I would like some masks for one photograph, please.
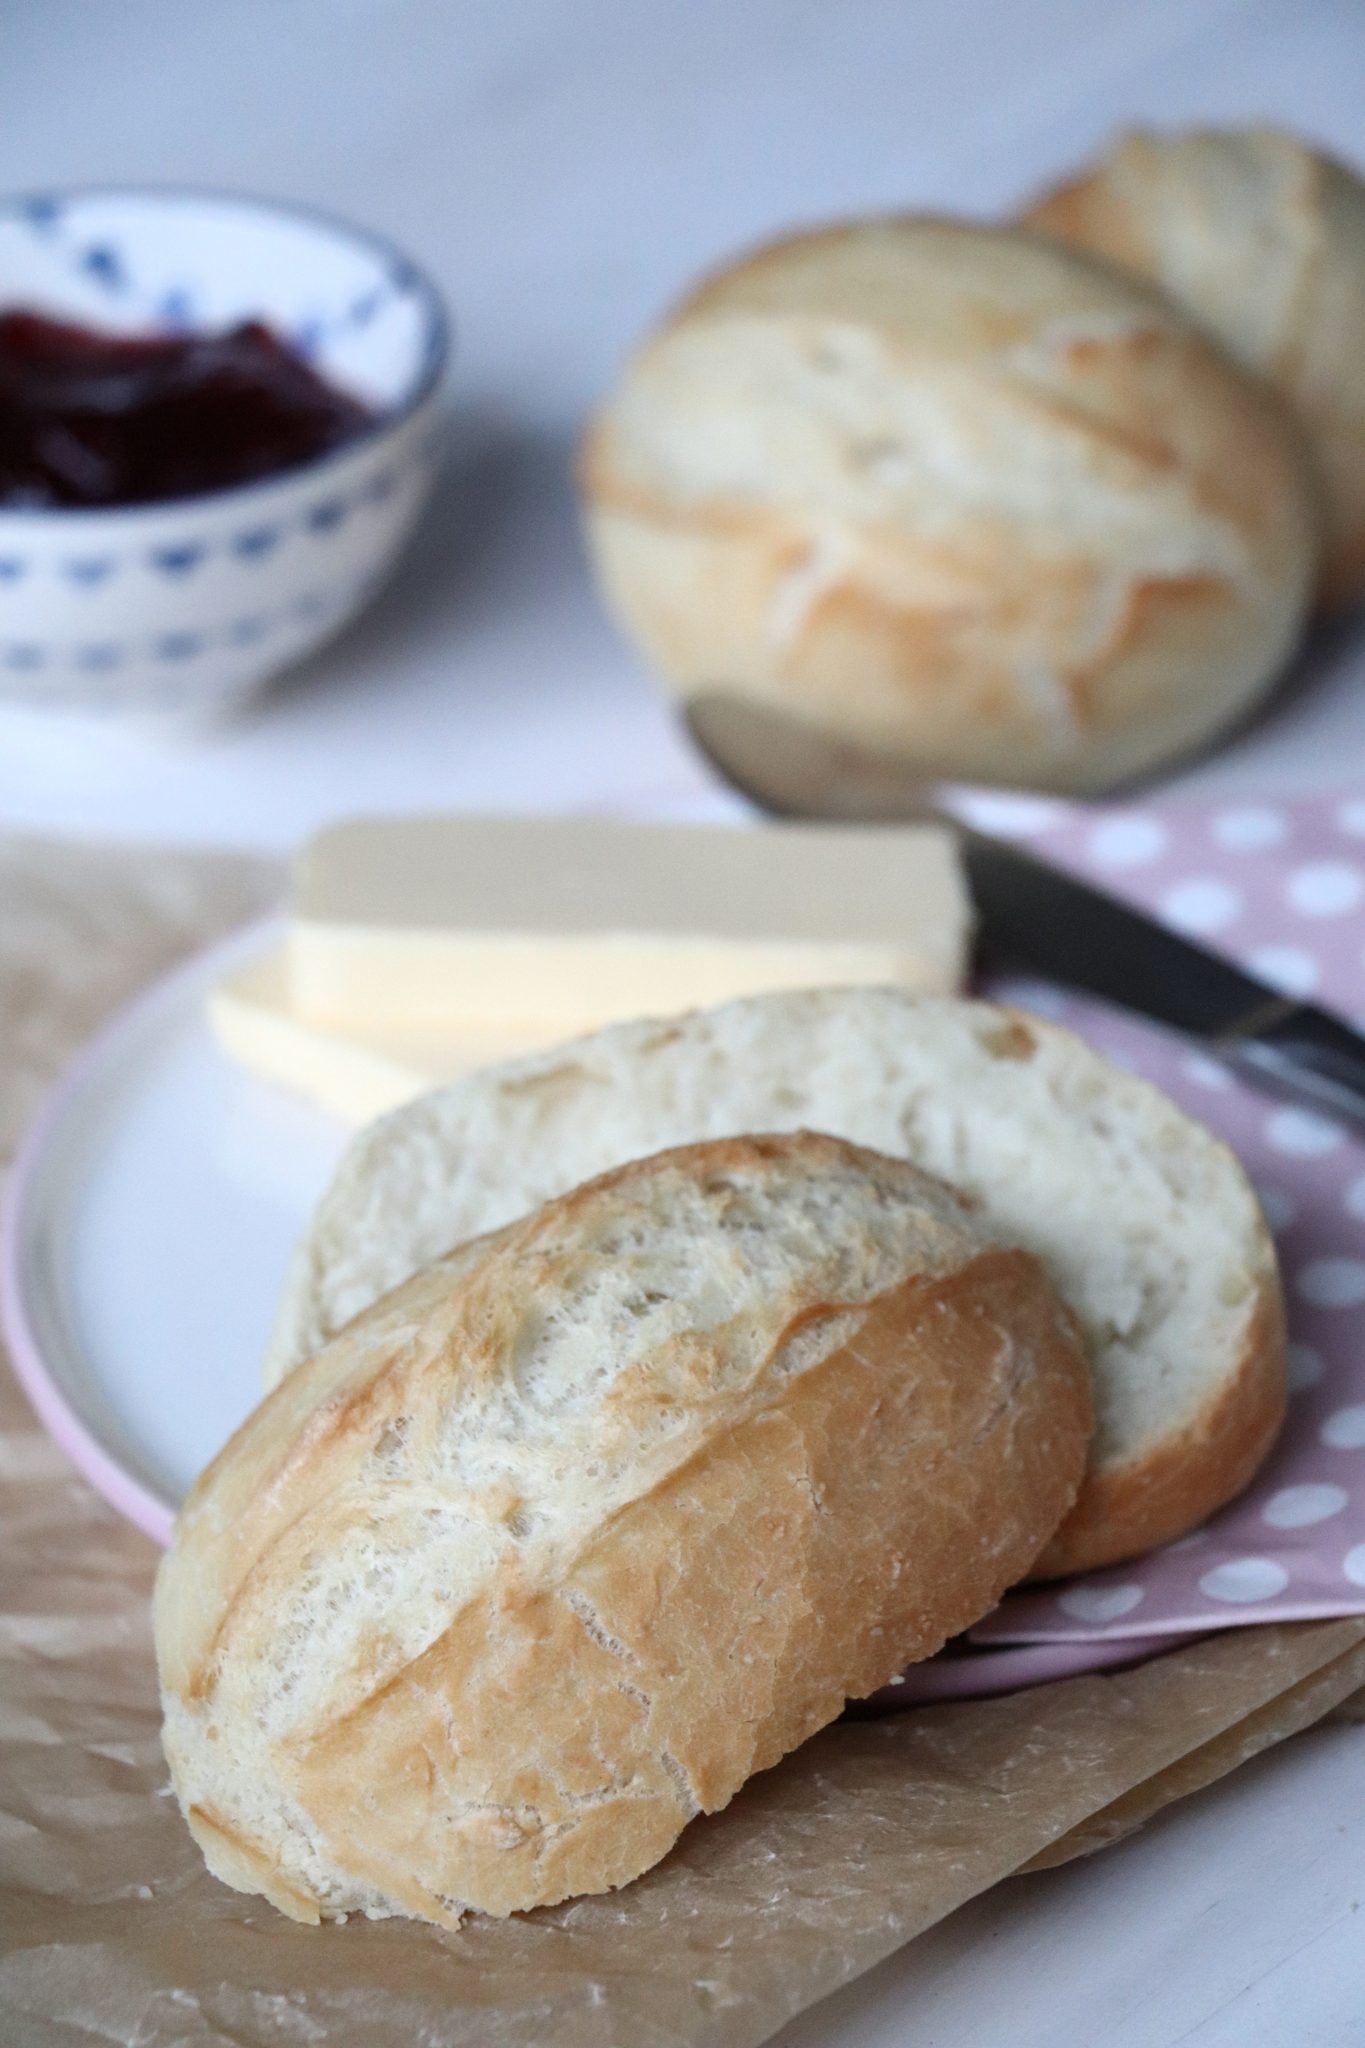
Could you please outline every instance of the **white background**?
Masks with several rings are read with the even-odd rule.
[[[99,179],[174,179],[249,188],[330,207],[400,238],[447,292],[457,325],[450,474],[402,571],[364,622],[267,699],[257,716],[206,745],[158,750],[113,729],[86,735],[0,714],[0,823],[288,846],[321,818],[344,809],[583,803],[690,806],[704,783],[658,697],[593,602],[575,528],[568,462],[577,427],[632,340],[699,267],[783,225],[869,208],[906,205],[1002,212],[1130,120],[1277,116],[1365,160],[1365,4],[1357,0],[561,0],[9,0],[4,10],[0,189]],[[1300,782],[1365,761],[1365,637],[1358,629],[1311,659],[1312,676],[1264,738],[1240,745],[1201,776]]]
[[[355,808],[612,804],[671,810],[705,807],[708,789],[655,692],[596,610],[576,538],[568,465],[576,428],[631,340],[697,267],[779,226],[875,206],[1002,210],[1132,119],[1278,117],[1365,161],[1365,5],[1349,0],[722,0],[215,0],[9,0],[4,19],[0,190],[106,179],[167,179],[236,186],[322,204],[396,236],[434,273],[457,316],[451,464],[425,528],[370,617],[229,731],[172,748],[0,712],[0,824],[284,848],[323,817]],[[1004,1886],[787,2031],[788,2048],[926,2048],[1177,2048],[1340,2048],[1364,2040],[1365,1742],[1356,1730],[1313,1733],[1196,1800],[1100,1861]],[[1316,646],[1272,718],[1192,778],[1229,788],[1365,778],[1365,636],[1358,621]]]

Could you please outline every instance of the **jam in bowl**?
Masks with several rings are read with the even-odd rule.
[[[365,232],[301,210],[246,198],[150,189],[85,191],[0,201],[0,697],[47,709],[120,714],[180,725],[220,718],[338,631],[382,583],[427,497],[439,449],[447,322],[436,290],[402,253]]]
[[[302,355],[259,319],[219,331],[128,334],[60,322],[27,308],[0,310],[0,507],[113,506],[152,503],[212,492],[294,468],[350,442],[369,425],[373,415],[359,400],[329,383]]]

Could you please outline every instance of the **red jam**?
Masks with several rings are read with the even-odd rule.
[[[360,402],[333,387],[271,330],[256,320],[219,333],[119,335],[59,323],[27,309],[0,312],[0,508],[100,507],[145,504],[207,493],[291,469],[353,440],[374,418]]]

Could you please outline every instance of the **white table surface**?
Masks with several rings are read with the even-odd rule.
[[[567,463],[577,425],[632,338],[696,267],[790,222],[897,204],[997,212],[1129,120],[1278,117],[1365,161],[1365,9],[1355,0],[653,0],[237,0],[189,8],[180,0],[45,0],[6,10],[0,189],[111,179],[195,180],[317,201],[394,234],[433,271],[457,318],[451,466],[428,520],[390,588],[348,637],[279,687],[239,726],[178,747],[0,711],[0,826],[285,848],[324,818],[354,809],[613,805],[691,813],[727,808],[681,742],[660,698],[598,613],[576,539]],[[1331,1728],[1249,1768],[1099,1861],[1003,1886],[785,2032],[787,2048],[1053,2048],[1057,2041],[1122,2048],[1340,2048],[1365,2040],[1360,1900],[1365,1894],[1365,1735]],[[1358,621],[1313,650],[1282,705],[1251,734],[1183,778],[1193,786],[1299,788],[1365,775],[1365,631]]]

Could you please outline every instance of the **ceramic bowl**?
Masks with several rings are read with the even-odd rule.
[[[271,201],[174,189],[100,190],[32,195],[0,203],[0,307],[21,306],[93,326],[122,331],[219,329],[258,316],[304,353],[322,375],[366,401],[376,415],[373,425],[343,448],[270,478],[198,496],[120,509],[0,509],[0,698],[36,706],[192,723],[221,717],[339,630],[359,610],[387,574],[427,495],[439,446],[439,389],[448,345],[445,314],[435,288],[398,250],[350,225]]]

